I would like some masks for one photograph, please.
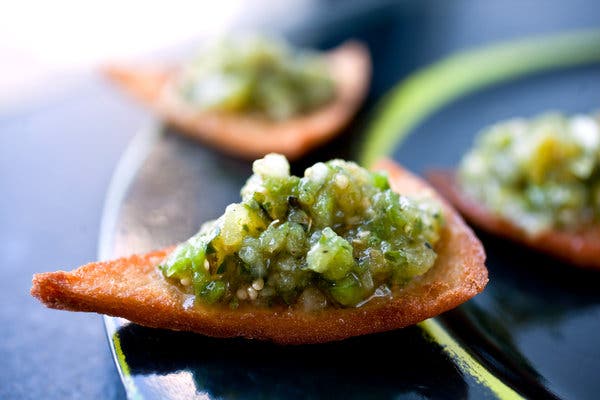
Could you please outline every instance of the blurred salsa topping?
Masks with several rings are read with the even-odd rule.
[[[316,51],[296,48],[281,40],[262,36],[228,38],[203,51],[183,68],[177,82],[177,91],[186,103],[201,110],[215,110],[232,113],[257,114],[272,120],[281,121],[313,110],[333,99],[335,95],[335,86],[328,67],[326,58]]]
[[[577,229],[597,223],[600,217],[600,116],[580,115],[568,117],[559,113],[548,113],[529,119],[514,119],[496,124],[482,131],[476,140],[475,146],[463,157],[458,173],[460,184],[467,194],[480,201],[487,207],[513,222],[531,234],[550,229]]]

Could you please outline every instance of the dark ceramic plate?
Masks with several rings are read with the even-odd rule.
[[[521,395],[532,398],[596,398],[600,390],[600,345],[600,274],[576,269],[478,231],[487,251],[491,282],[482,294],[455,310],[414,327],[322,345],[287,347],[238,339],[219,340],[191,334],[144,328],[116,318],[106,318],[106,325],[116,361],[129,397],[149,399],[201,398],[205,399],[260,398],[512,398]],[[116,173],[106,203],[100,245],[101,259],[163,247],[188,238],[202,222],[217,217],[228,203],[238,200],[238,190],[250,174],[250,163],[232,159],[157,126],[140,133],[127,150]],[[514,79],[491,88],[471,87],[471,95],[459,97],[462,89],[440,102],[402,129],[412,134],[400,145],[394,147],[393,158],[419,174],[431,166],[454,166],[479,129],[495,121],[515,116],[529,116],[548,109],[559,109],[568,112],[589,112],[600,105],[600,67],[593,65],[575,66]],[[361,32],[337,32],[342,36],[359,36],[368,42],[374,54],[375,78],[371,100],[399,76],[382,59],[390,50],[373,37],[386,25],[362,25]],[[365,128],[367,119],[362,114],[344,136],[293,166],[296,173],[317,159],[327,159],[338,156],[357,159],[360,140],[357,133]],[[390,100],[382,106],[385,112],[404,113],[404,105]],[[315,45],[331,45],[341,37],[307,37]],[[375,141],[385,133],[374,132],[368,140]],[[504,77],[516,77],[527,71],[517,71]]]

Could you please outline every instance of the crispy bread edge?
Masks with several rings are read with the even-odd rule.
[[[327,57],[338,92],[336,98],[326,105],[308,114],[280,122],[274,122],[263,118],[241,115],[233,115],[215,112],[197,112],[181,101],[175,94],[170,81],[176,69],[161,69],[156,67],[110,66],[103,70],[108,77],[129,93],[177,128],[180,133],[216,146],[227,152],[250,159],[261,157],[270,152],[284,153],[289,159],[296,159],[311,149],[327,141],[342,130],[350,121],[362,103],[368,91],[371,73],[371,63],[368,49],[361,42],[349,41],[326,53]]]
[[[164,250],[119,259],[114,261],[91,263],[70,272],[61,271],[34,275],[31,293],[48,307],[74,311],[91,311],[125,318],[144,326],[191,331],[218,337],[242,337],[270,340],[283,344],[301,344],[327,342],[364,334],[386,331],[411,325],[455,307],[482,291],[488,280],[484,250],[477,238],[452,208],[442,200],[446,222],[438,250],[438,259],[432,269],[395,293],[393,299],[376,299],[361,308],[341,309],[329,309],[319,312],[308,313],[294,309],[254,309],[249,307],[236,310],[226,308],[196,306],[188,308],[182,307],[187,296],[165,280],[155,267],[169,251]],[[394,189],[407,194],[430,190],[424,182],[389,161],[382,161],[375,168],[388,171]]]
[[[540,251],[579,267],[594,269],[600,269],[600,226],[583,231],[574,232],[554,230],[548,231],[532,236],[508,220],[492,212],[479,203],[462,192],[457,183],[455,173],[451,171],[434,170],[427,173],[428,179],[437,190],[444,196],[473,224],[485,230],[497,235],[525,245],[535,250]]]

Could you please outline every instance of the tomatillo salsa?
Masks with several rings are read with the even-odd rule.
[[[315,51],[294,48],[282,41],[257,36],[242,38],[232,38],[225,40],[201,53],[183,68],[177,83],[177,89],[180,96],[186,103],[202,110],[215,110],[234,113],[246,113],[257,114],[273,120],[284,120],[299,114],[309,112],[333,99],[335,95],[334,81],[330,75],[326,59]]]
[[[547,229],[576,229],[597,223],[600,218],[600,122],[598,116],[579,115],[568,117],[558,113],[548,113],[529,120],[515,119],[493,125],[480,133],[473,148],[463,158],[458,171],[459,184],[466,193],[481,202],[491,210],[505,217],[529,233],[534,234]]]
[[[439,241],[443,218],[440,205],[431,198],[412,199],[391,191],[386,174],[369,171],[352,162],[337,160],[316,164],[306,170],[303,177],[291,176],[285,156],[270,154],[253,163],[253,173],[241,191],[242,201],[228,206],[221,218],[203,225],[198,234],[176,248],[159,266],[164,276],[195,296],[200,303],[223,303],[235,308],[244,302],[259,306],[296,305],[307,310],[321,309],[327,306],[344,307],[360,306],[373,297],[391,296],[393,289],[430,270],[436,259],[435,245]]]

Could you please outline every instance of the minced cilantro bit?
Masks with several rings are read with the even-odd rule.
[[[316,164],[306,170],[303,177],[290,176],[288,163],[283,155],[271,154],[253,163],[253,173],[241,191],[242,201],[228,206],[220,218],[203,226],[198,234],[179,246],[160,265],[163,274],[183,289],[196,295],[197,300],[203,303],[223,303],[235,308],[245,303],[261,306],[278,305],[296,305],[305,309],[322,308],[326,306],[349,307],[361,304],[380,293],[386,293],[431,269],[436,259],[435,245],[439,240],[442,223],[442,214],[439,205],[429,198],[411,199],[393,192],[384,173],[366,171],[354,163],[337,160]]]
[[[600,120],[598,116],[578,115],[569,117],[556,113],[548,113],[529,120],[515,119],[493,125],[480,133],[473,149],[464,156],[460,165],[458,176],[462,189],[489,208],[510,220],[531,234],[554,228],[563,229],[574,229],[597,222],[600,217]]]
[[[330,101],[335,96],[335,88],[324,57],[315,51],[295,49],[283,41],[256,36],[231,38],[205,51],[186,65],[179,77],[177,84],[178,93],[185,102],[200,109],[239,113],[253,113],[275,120],[284,120],[296,115],[308,112]]]

